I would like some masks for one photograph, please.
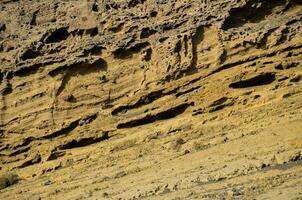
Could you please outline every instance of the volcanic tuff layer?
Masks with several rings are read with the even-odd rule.
[[[12,171],[20,175],[21,181],[0,191],[0,199],[224,199],[278,198],[295,199],[302,198],[302,38],[302,4],[300,0],[189,0],[96,0],[92,1],[64,0],[0,0],[0,173]],[[3,188],[10,185],[8,179],[4,179]]]

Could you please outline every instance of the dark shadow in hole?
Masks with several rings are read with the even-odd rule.
[[[276,74],[270,73],[264,73],[249,79],[236,82],[229,85],[230,88],[236,88],[234,89],[241,88],[253,87],[257,86],[266,85],[271,83],[276,80],[275,75]]]
[[[66,27],[62,28],[60,28],[51,33],[50,35],[45,38],[45,43],[57,43],[67,39],[69,36],[69,32],[68,32]]]
[[[144,43],[140,43],[136,44],[133,46],[129,48],[125,48],[121,47],[119,48],[113,52],[115,58],[122,59],[128,59],[133,57],[133,54],[139,53],[142,49],[150,45],[150,43],[148,42],[142,42]]]
[[[286,1],[280,0],[269,1],[267,0],[263,0],[261,1],[257,0],[255,1],[250,1],[243,6],[241,7],[233,8],[229,11],[229,15],[225,20],[222,26],[222,30],[227,30],[231,28],[236,28],[242,26],[247,23],[256,23],[261,21],[265,19],[265,16],[270,15],[275,7],[283,5],[287,2]]]
[[[96,143],[106,140],[110,138],[108,134],[108,132],[104,132],[100,137],[94,137],[80,138],[76,140],[74,139],[70,141],[65,144],[60,146],[59,149],[62,150],[77,148],[87,146]]]
[[[189,106],[193,106],[195,104],[192,102],[190,103],[184,103],[175,107],[173,107],[168,110],[158,113],[154,115],[148,115],[142,118],[136,119],[123,123],[118,124],[117,127],[118,129],[125,128],[129,128],[147,124],[154,122],[158,120],[163,120],[172,118],[184,113]]]

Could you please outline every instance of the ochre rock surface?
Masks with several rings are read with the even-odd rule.
[[[0,0],[0,173],[17,173],[22,179],[14,185],[3,183],[0,199],[207,199],[302,199],[302,4],[300,0],[140,0]]]

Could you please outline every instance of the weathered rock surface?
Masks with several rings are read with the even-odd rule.
[[[11,173],[3,173],[5,174],[1,174],[0,177],[0,189],[3,189],[8,187],[12,185],[17,183],[20,179],[20,178],[17,174]]]
[[[190,1],[160,0],[96,0],[92,1],[44,0],[34,1],[0,0],[0,172],[16,171],[24,179],[16,185],[3,189],[0,194],[0,199],[105,199],[251,199],[257,197],[261,199],[298,199],[302,197],[302,134],[302,3],[298,0],[241,0]]]

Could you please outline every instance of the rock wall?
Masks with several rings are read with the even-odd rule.
[[[24,1],[2,0],[0,6],[0,155],[1,171],[16,171],[29,179],[67,167],[70,159],[79,156],[76,152],[83,147],[85,152],[93,152],[94,145],[104,145],[105,150],[99,156],[107,159],[116,152],[131,151],[132,146],[119,141],[134,139],[134,144],[147,147],[145,142],[151,134],[153,138],[167,138],[166,144],[161,144],[166,139],[159,139],[160,145],[149,151],[160,153],[172,149],[174,153],[169,156],[178,155],[175,151],[188,153],[204,151],[216,147],[223,153],[223,144],[243,139],[250,142],[260,140],[268,148],[255,154],[258,159],[250,171],[253,172],[263,168],[301,160],[301,130],[302,86],[301,56],[302,48],[302,3],[298,0],[241,0],[186,1],[166,0],[104,0],[88,1],[54,0]],[[289,126],[290,133],[276,137],[280,143],[265,143],[265,127],[277,128],[282,121]],[[264,156],[276,157],[278,148],[282,148],[288,157],[278,162]],[[113,198],[120,196],[126,198],[125,194],[120,191],[114,193]],[[181,139],[170,136],[181,132]],[[222,167],[213,174],[206,173],[216,177],[216,172],[223,173]],[[231,173],[220,179],[235,177]],[[146,197],[151,195],[145,193],[139,194]],[[291,141],[300,141],[293,146]],[[161,159],[167,160],[163,153]],[[132,198],[137,197],[130,192]],[[239,151],[235,155],[240,157]],[[150,155],[146,152],[141,155]],[[83,158],[76,161],[80,163]],[[249,172],[238,173],[242,175]]]

